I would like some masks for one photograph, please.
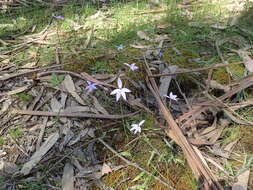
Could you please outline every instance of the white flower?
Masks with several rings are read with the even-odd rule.
[[[126,88],[122,88],[123,84],[122,86],[122,82],[120,78],[118,78],[117,85],[118,83],[118,88],[114,90],[109,94],[111,95],[115,95],[116,93],[116,100],[117,102],[120,98],[122,96],[125,101],[126,99],[126,93],[132,92],[130,90]]]
[[[122,63],[125,65],[129,67],[131,71],[132,70],[133,71],[138,70],[139,67],[134,65],[136,64],[135,63],[131,64],[131,65],[127,63]]]
[[[165,95],[163,96],[172,100],[173,100],[177,101],[178,99],[177,100],[177,95],[173,95],[173,94],[174,93],[170,92],[169,96]]]
[[[140,134],[141,130],[141,127],[145,121],[146,120],[142,120],[140,123],[136,124],[132,124],[131,126],[132,128],[130,130],[131,132],[132,130],[135,135],[138,131]]]

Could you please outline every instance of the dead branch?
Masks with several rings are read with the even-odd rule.
[[[168,76],[182,74],[197,72],[202,71],[213,69],[221,67],[227,67],[232,65],[236,65],[243,64],[243,62],[236,62],[234,63],[230,63],[226,64],[220,63],[222,64],[216,64],[211,66],[199,68],[194,69],[190,70],[175,72],[171,73],[155,74],[147,75],[150,77],[155,77]]]
[[[185,155],[189,165],[191,168],[196,177],[199,182],[203,183],[203,188],[201,189],[208,190],[223,190],[222,186],[221,186],[216,178],[213,174],[208,166],[205,162],[201,153],[196,147],[192,146],[184,135],[181,129],[177,124],[173,118],[170,112],[163,101],[159,94],[158,88],[153,78],[148,78],[147,76],[146,80],[148,85],[158,104],[160,112],[161,112],[168,125],[168,126],[165,130],[170,137],[181,147]],[[153,75],[152,74],[146,61],[145,56],[144,58],[146,66],[146,71],[149,76]]]
[[[121,115],[114,115],[96,114],[78,113],[79,112],[74,113],[62,112],[57,113],[57,112],[38,111],[27,110],[15,110],[14,112],[15,114],[26,115],[43,116],[48,116],[65,117],[69,117],[84,118],[88,118],[105,119],[120,119],[133,116],[140,112],[138,111],[133,113]]]

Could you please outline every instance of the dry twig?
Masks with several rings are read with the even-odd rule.
[[[140,112],[138,111],[133,113],[122,115],[114,115],[96,114],[95,114],[77,113],[79,112],[72,113],[66,112],[62,112],[56,113],[58,112],[39,111],[23,110],[15,110],[14,113],[17,114],[26,115],[43,116],[48,116],[65,117],[69,117],[84,118],[88,118],[105,119],[120,119],[128,117],[130,117]]]
[[[173,118],[170,112],[163,101],[159,94],[158,88],[153,78],[146,78],[148,86],[155,97],[156,100],[159,106],[160,111],[162,114],[168,125],[168,126],[165,130],[168,135],[169,136],[181,147],[192,170],[196,177],[202,185],[202,189],[207,190],[223,190],[222,186],[221,186],[216,178],[213,174],[208,166],[207,166],[205,161],[201,153],[196,147],[192,146],[184,135],[181,129],[177,124]],[[149,76],[153,75],[152,74],[146,61],[145,57],[144,56],[146,67],[146,71]]]

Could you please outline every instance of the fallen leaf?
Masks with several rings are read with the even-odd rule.
[[[225,25],[218,24],[215,24],[211,25],[211,28],[222,30],[224,30],[228,27]]]
[[[130,46],[137,49],[148,49],[152,47],[148,45],[135,44],[131,44]]]
[[[160,80],[159,93],[162,98],[163,96],[168,94],[168,91],[172,77],[173,76],[163,76],[165,77],[161,77]],[[171,73],[175,72],[178,68],[177,66],[171,66],[166,68],[161,72],[164,73]]]
[[[42,145],[39,149],[39,150],[35,152],[28,162],[24,164],[20,172],[21,173],[24,175],[28,175],[32,169],[32,168],[36,166],[36,165],[42,158],[52,147],[57,141],[59,138],[59,133],[57,132],[52,134],[47,138],[47,139]]]
[[[50,105],[53,112],[58,112],[62,111],[63,106],[61,104],[55,97],[53,97],[50,102]]]
[[[237,50],[237,52],[239,55],[243,60],[244,64],[246,68],[249,72],[253,72],[253,59],[249,56],[249,52],[242,50]]]
[[[108,164],[104,163],[101,169],[102,176],[111,172],[112,172],[112,170],[110,166]]]
[[[154,42],[158,42],[157,43],[161,41],[166,41],[164,40],[168,41],[172,41],[171,40],[168,36],[169,35],[164,34],[166,35],[157,35],[154,41]]]
[[[92,96],[93,100],[93,104],[97,111],[99,111],[101,113],[108,115],[109,114],[105,108],[100,104],[95,96]]]
[[[65,190],[74,190],[74,169],[72,164],[68,163],[66,164],[65,164],[63,173],[62,182],[62,189]]]
[[[77,102],[83,105],[85,105],[85,103],[81,98],[76,92],[74,83],[70,75],[67,75],[64,80],[63,82],[64,86],[71,95],[75,98]]]
[[[19,87],[6,93],[8,95],[12,95],[17,94],[23,92],[31,87],[31,85],[25,85],[27,86]]]
[[[84,136],[89,136],[94,138],[95,136],[94,131],[96,130],[93,128],[86,128],[84,129],[80,132],[79,132],[77,137],[74,139],[69,141],[68,145],[71,146],[75,144],[76,143],[82,139],[80,138],[86,137]]]
[[[8,109],[12,103],[11,99],[6,99],[2,104],[1,108],[0,113],[1,114],[8,110]]]
[[[238,181],[232,186],[232,190],[247,190],[250,173],[250,169],[247,169],[247,170],[240,174],[237,178]]]
[[[228,92],[230,89],[230,87],[225,85],[223,85],[214,80],[213,80],[208,81],[207,79],[206,83],[209,82],[210,88],[222,90],[225,92]]]
[[[141,31],[137,31],[137,34],[140,39],[150,41],[151,40],[145,32]]]
[[[225,146],[224,150],[230,153],[231,153],[232,150],[234,146],[235,146],[239,139],[236,140],[229,143]]]
[[[64,134],[64,138],[62,142],[60,143],[59,147],[59,151],[61,152],[66,144],[69,143],[69,142],[72,138],[74,135],[74,134],[69,127],[65,126],[62,126],[62,133]]]
[[[157,24],[157,29],[164,29],[169,27],[171,25],[167,24],[159,24],[158,26]]]

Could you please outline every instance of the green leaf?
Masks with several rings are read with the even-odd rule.
[[[120,153],[121,155],[126,157],[131,158],[132,156],[130,152],[125,151]]]

